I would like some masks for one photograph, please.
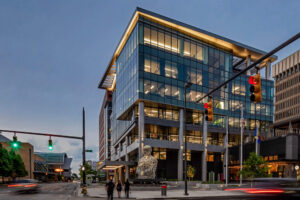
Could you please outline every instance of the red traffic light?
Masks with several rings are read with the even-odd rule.
[[[253,85],[254,83],[255,85],[255,80],[254,76],[250,76],[249,79],[249,84]]]
[[[208,103],[205,103],[204,105],[204,109],[205,107],[207,110],[208,106]]]

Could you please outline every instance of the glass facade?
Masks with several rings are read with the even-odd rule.
[[[184,84],[188,81],[193,84],[186,94],[187,104],[188,109],[204,110],[203,103],[207,101],[206,99],[199,103],[197,101],[210,89],[214,88],[236,73],[232,69],[232,53],[209,45],[188,36],[162,26],[146,19],[142,18],[139,23],[139,98],[162,104],[173,105],[176,107],[183,107],[184,103]],[[249,98],[250,94],[248,80],[250,76],[244,75],[237,78],[226,87],[218,91],[213,94],[214,114],[215,112],[214,121],[208,125],[213,126],[225,127],[225,121],[223,117],[217,116],[219,114],[229,116],[229,125],[234,128],[240,128],[240,107],[244,104],[244,116],[246,119],[246,129],[255,130],[255,122],[260,126],[262,131],[268,131],[269,124],[272,122],[273,110],[273,98],[274,94],[273,87],[273,81],[262,79],[262,91],[263,101],[258,104],[251,103]],[[154,117],[159,117],[159,113],[155,111],[157,114],[152,113]],[[145,110],[145,113],[152,112],[151,110]],[[195,121],[187,119],[187,123]],[[202,118],[197,121],[202,122]]]
[[[133,106],[139,99],[151,102],[154,106],[149,106],[145,105],[145,117],[157,118],[175,121],[179,121],[179,109],[184,106],[184,86],[186,82],[191,82],[192,86],[186,91],[187,109],[186,120],[188,124],[202,124],[203,118],[202,114],[204,110],[203,104],[207,99],[198,102],[206,93],[234,75],[232,64],[233,57],[232,52],[212,46],[204,42],[178,32],[144,18],[140,17],[137,24],[119,56],[116,61],[116,89],[113,95],[112,132],[112,143],[114,143],[132,123],[137,112],[128,115],[128,109],[134,110]],[[268,131],[270,123],[273,121],[273,95],[274,97],[273,81],[262,79],[262,93],[263,101],[258,104],[251,103],[248,79],[248,75],[242,75],[223,88],[213,94],[214,115],[214,121],[209,123],[209,127],[214,127],[225,128],[225,121],[223,115],[229,116],[229,126],[232,128],[239,128],[241,123],[240,119],[241,105],[244,105],[244,115],[246,122],[245,128],[249,130],[254,130],[257,123],[260,127],[261,131]],[[173,141],[178,141],[178,128],[171,128],[147,125],[145,127],[145,135],[147,138],[168,140]],[[189,131],[187,139],[191,142],[202,143],[202,133],[199,131]],[[222,145],[223,141],[222,134],[209,133],[209,144]],[[232,136],[229,143],[238,143],[238,137]],[[168,104],[168,108],[159,106]],[[120,118],[122,115],[122,120],[115,120]]]

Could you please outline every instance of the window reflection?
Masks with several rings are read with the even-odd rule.
[[[245,95],[246,92],[245,85],[240,84],[236,83],[232,83],[232,93],[235,94],[246,96]]]
[[[144,44],[146,44],[164,49],[175,53],[179,53],[182,55],[194,58],[195,59],[203,61],[204,56],[205,56],[207,60],[207,56],[203,55],[203,54],[207,54],[207,50],[206,48],[206,53],[204,53],[203,48],[201,44],[197,44],[193,42],[187,41],[189,40],[184,40],[183,44],[184,44],[182,51],[181,48],[181,42],[183,39],[174,34],[170,34],[169,32],[164,32],[155,28],[154,27],[150,29],[149,27],[145,26],[144,27]],[[205,63],[207,62],[206,60]]]
[[[177,110],[161,108],[149,107],[145,107],[144,110],[145,116],[150,117],[152,117],[164,119],[168,120],[177,121],[179,120],[179,111]]]
[[[145,55],[144,64],[144,71],[147,72],[148,72],[160,75],[160,65],[158,61],[157,57]]]
[[[176,79],[178,78],[178,73],[177,64],[174,62],[169,61],[167,60],[165,64],[165,75],[166,77],[170,77]]]

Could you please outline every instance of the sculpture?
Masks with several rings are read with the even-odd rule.
[[[152,150],[151,146],[147,145],[145,146],[144,147],[144,156],[139,160],[137,168],[138,179],[155,179],[156,175],[156,171],[157,165],[158,162],[156,158],[151,155]]]

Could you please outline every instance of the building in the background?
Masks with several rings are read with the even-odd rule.
[[[47,168],[47,173],[48,179],[57,180],[62,180],[66,181],[70,179],[71,179],[72,172],[71,171],[71,166],[72,158],[68,158],[67,154],[65,153],[58,153],[40,152],[35,152],[35,154],[44,159],[46,163]]]
[[[110,160],[111,135],[111,127],[110,118],[112,110],[112,92],[108,91],[106,91],[103,100],[99,116],[99,161],[102,162],[106,160]]]
[[[270,78],[270,67],[276,56],[270,57],[259,66],[262,78],[262,102],[255,104],[250,102],[249,79],[250,72],[239,77],[225,87],[213,94],[214,118],[213,122],[208,123],[208,135],[203,135],[203,123],[204,103],[207,99],[198,103],[197,100],[205,94],[265,54],[263,51],[160,15],[143,9],[137,8],[120,41],[99,84],[99,88],[112,92],[112,112],[110,117],[111,129],[111,161],[102,164],[101,168],[106,169],[110,172],[115,171],[115,175],[124,181],[124,169],[126,173],[125,177],[135,178],[135,166],[131,166],[143,155],[143,145],[149,145],[153,147],[153,154],[158,160],[157,177],[183,180],[183,159],[184,132],[186,128],[187,148],[186,157],[188,164],[196,168],[195,179],[205,178],[201,174],[215,171],[215,177],[220,177],[223,171],[225,124],[224,114],[229,117],[229,147],[240,143],[240,120],[241,106],[244,105],[245,129],[245,142],[253,139],[255,126],[259,126],[261,135],[266,135],[273,120],[273,82]],[[185,85],[189,81],[193,85],[186,90],[187,112],[184,118],[184,103]],[[208,144],[206,153],[204,144]],[[205,164],[201,164],[202,157]]]
[[[300,157],[300,134],[288,134],[283,136],[277,137],[272,137],[261,141],[260,146],[259,155],[262,156],[265,161],[267,161],[269,169],[268,172],[272,177],[279,177],[296,178],[298,173],[300,176],[299,170],[295,170],[300,166],[299,156]],[[239,151],[240,145],[233,147],[229,149],[229,171],[230,179],[234,180],[238,179],[238,172],[240,168],[240,156]],[[243,161],[247,160],[250,154],[255,147],[255,142],[251,142],[243,145]]]
[[[92,170],[97,171],[98,163],[98,161],[97,161],[87,160],[89,161],[85,161],[91,166]]]
[[[46,160],[42,157],[36,154],[34,154],[34,179],[40,180],[43,181],[47,181],[48,173],[48,166]]]
[[[288,133],[300,133],[300,49],[294,53],[286,58],[273,65],[272,74],[275,81],[275,109],[274,128],[275,136],[284,135]]]
[[[34,169],[34,148],[30,143],[26,143],[20,142],[20,144],[19,148],[15,152],[20,155],[25,165],[25,168],[28,173],[28,175],[21,178],[28,179],[33,179],[34,177],[34,173],[33,175]],[[13,142],[9,139],[0,134],[0,143],[1,143],[3,148],[7,149],[9,152],[11,149],[11,142]]]

